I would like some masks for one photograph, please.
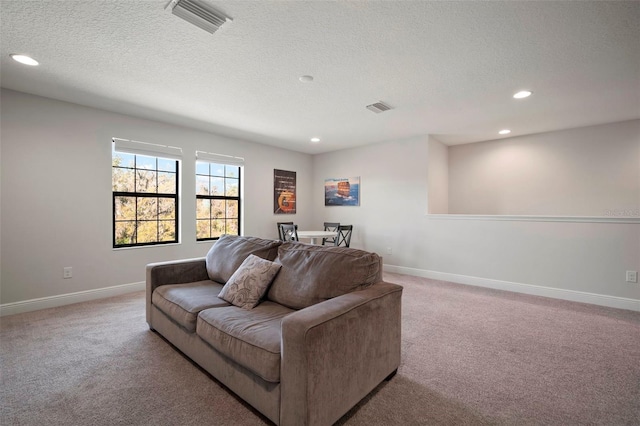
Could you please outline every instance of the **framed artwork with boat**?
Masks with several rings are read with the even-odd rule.
[[[325,193],[325,206],[360,206],[360,177],[351,177],[349,178],[333,178],[325,179],[324,191]]]

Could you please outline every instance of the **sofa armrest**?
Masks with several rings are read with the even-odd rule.
[[[206,261],[204,257],[202,258],[187,259],[171,261],[153,263],[146,265],[146,319],[150,325],[150,310],[153,291],[158,287],[162,285],[187,283],[206,280],[209,279],[206,267]]]
[[[399,367],[401,352],[401,297],[403,288],[395,284],[380,282],[366,289],[346,294],[300,310],[282,319],[281,400],[280,425],[331,425]]]

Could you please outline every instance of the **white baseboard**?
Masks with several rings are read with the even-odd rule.
[[[33,299],[0,305],[0,316],[10,315],[20,313],[61,306],[81,302],[120,295],[145,289],[145,282],[132,283],[97,289]]]
[[[404,274],[457,283],[546,297],[636,311],[640,311],[640,300],[603,295],[585,292],[547,287],[455,274],[384,264],[384,271],[394,273]],[[145,289],[145,282],[137,282],[104,288],[28,300],[0,305],[0,316],[10,315],[20,313],[55,307],[81,302],[120,295]]]
[[[387,272],[403,274],[428,278],[456,283],[509,291],[533,295],[598,305],[603,306],[636,311],[640,311],[640,300],[636,299],[617,297],[578,291],[539,286],[484,278],[411,268],[384,264],[384,271]]]

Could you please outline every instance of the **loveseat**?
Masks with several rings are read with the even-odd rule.
[[[276,424],[286,426],[331,425],[383,381],[392,377],[400,363],[402,286],[382,281],[382,261],[378,255],[353,248],[320,246],[295,242],[285,242],[249,237],[223,235],[211,248],[205,258],[191,259],[149,264],[146,268],[146,318],[149,326],[231,390]],[[250,294],[260,279],[268,281],[266,289]]]

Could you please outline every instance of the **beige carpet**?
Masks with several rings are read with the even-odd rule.
[[[397,376],[381,385],[337,423],[343,425],[588,425],[640,425],[640,313],[465,286],[394,274],[385,274],[386,280],[403,285],[403,359]],[[257,425],[270,423],[174,349],[158,335],[148,330],[144,315],[144,293],[134,294],[0,318],[0,354],[1,358],[0,421],[3,425]]]

